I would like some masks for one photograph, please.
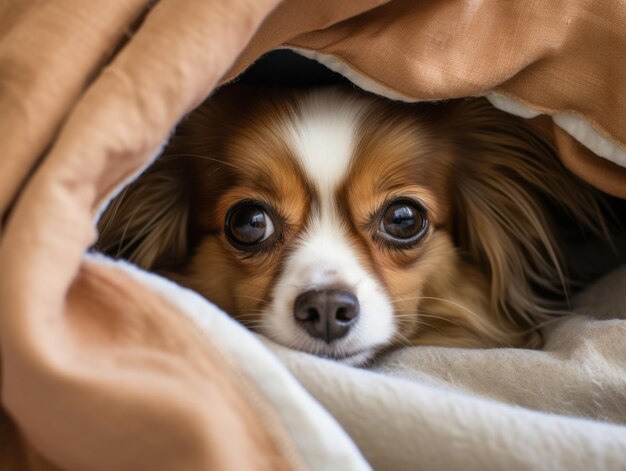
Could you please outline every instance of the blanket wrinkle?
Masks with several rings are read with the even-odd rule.
[[[415,469],[416,463],[410,458],[418,456],[425,469],[448,469],[461,466],[465,469],[499,469],[498,465],[513,469],[545,468],[554,469],[622,469],[626,448],[626,338],[626,266],[622,266],[576,297],[574,312],[554,323],[546,333],[546,348],[541,351],[514,349],[473,350],[439,347],[402,348],[378,360],[370,370],[356,369],[293,351],[266,341],[304,385],[335,415],[376,469]],[[456,450],[446,460],[428,455],[427,447],[440,448],[441,439]],[[448,438],[442,439],[436,424],[441,424]],[[499,463],[499,454],[507,457]],[[468,441],[468,433],[476,440]],[[474,403],[468,409],[466,401]]]
[[[239,391],[223,392],[223,399],[240,400],[241,407],[223,407],[220,418],[212,424],[199,396],[218,375],[181,377],[176,383],[148,362],[143,362],[144,372],[131,381],[124,368],[99,361],[99,350],[82,350],[83,358],[100,366],[96,369],[82,368],[73,355],[63,354],[73,347],[80,351],[80,342],[67,333],[76,326],[69,322],[69,306],[65,295],[77,274],[82,252],[90,245],[95,233],[92,224],[94,204],[110,179],[127,172],[147,158],[144,148],[153,149],[181,115],[206,95],[231,63],[235,54],[245,43],[271,2],[256,2],[257,7],[246,9],[246,3],[227,12],[213,2],[185,2],[186,9],[178,2],[163,1],[154,8],[133,38],[106,69],[135,70],[127,75],[162,84],[161,93],[151,86],[155,99],[141,102],[151,107],[160,129],[148,129],[140,120],[133,121],[136,90],[121,89],[110,74],[99,75],[66,120],[57,141],[19,199],[0,245],[0,301],[3,367],[2,402],[31,446],[53,463],[67,469],[171,469],[177,461],[176,469],[223,468],[230,458],[247,469],[265,463],[268,469],[285,467],[283,454],[272,447],[267,428],[257,424],[256,415],[248,411]],[[185,82],[169,88],[170,76],[152,75],[151,59],[139,45],[162,33],[168,23],[172,29],[169,40],[161,38],[162,45],[189,44],[196,56],[185,68]],[[209,454],[209,444],[219,440],[219,429],[243,437],[247,435],[256,438],[238,443],[239,454],[227,445],[220,454]],[[230,46],[209,54],[193,44],[202,37],[206,47],[216,43],[216,35],[233,38]],[[47,100],[36,100],[48,112],[37,115],[53,130],[56,109],[45,108]],[[22,175],[3,161],[2,176],[15,185]],[[108,18],[107,26],[119,30],[121,6],[111,9],[119,17]],[[189,28],[182,33],[171,24],[186,18]],[[110,311],[122,314],[132,306],[108,306]],[[195,354],[202,362],[215,362],[207,352]],[[86,62],[93,59],[93,44],[86,55],[74,52]],[[97,32],[96,37],[109,47],[109,36]],[[108,405],[108,415],[98,415],[102,401]],[[63,108],[65,102],[49,96],[55,107]],[[64,16],[52,18],[59,32]],[[175,362],[183,360],[182,351],[170,355]],[[146,319],[155,314],[140,311],[135,314]],[[135,135],[146,136],[153,142],[132,139]],[[53,41],[67,42],[68,36],[62,34]],[[157,434],[144,433],[141,440],[135,433],[160,430]],[[26,163],[18,156],[9,163]],[[50,73],[51,80],[59,80],[59,74]],[[138,453],[135,449],[143,447],[150,453]],[[87,4],[69,1],[76,8]],[[12,135],[22,137],[19,126]],[[180,324],[173,332],[185,332]],[[207,77],[206,70],[212,70],[213,78]],[[177,319],[172,312],[164,318]],[[170,99],[175,89],[177,100]],[[55,407],[46,406],[54,399]]]
[[[532,109],[549,115],[570,112],[583,116],[591,126],[609,138],[615,148],[625,147],[624,121],[625,94],[621,92],[624,71],[618,58],[626,55],[626,31],[617,25],[626,24],[626,12],[619,1],[596,3],[592,9],[583,0],[551,5],[513,3],[502,9],[496,1],[484,1],[460,6],[452,3],[427,2],[417,7],[411,2],[389,2],[361,15],[341,21],[323,30],[314,30],[286,39],[293,22],[281,20],[287,9],[277,9],[262,26],[258,34],[261,40],[251,42],[227,76],[231,80],[244,70],[254,58],[285,43],[296,49],[312,50],[349,64],[367,78],[384,84],[398,95],[410,97],[414,100],[445,99],[496,92],[513,98],[522,104],[532,104]],[[560,128],[551,122],[557,145],[566,165],[581,178],[617,196],[626,197],[624,182],[626,174],[614,161],[602,162],[584,146],[577,146],[571,136],[563,139]],[[459,18],[467,15],[464,32],[458,29]],[[362,53],[362,44],[367,44],[367,53]],[[604,157],[609,159],[613,153],[609,152]],[[443,41],[447,47],[436,46]],[[432,54],[433,47],[440,53]]]
[[[108,5],[89,4],[70,0],[53,2],[41,2],[35,7],[32,2],[1,2],[0,7],[0,105],[0,113],[9,119],[0,119],[0,136],[14,136],[2,140],[2,154],[11,157],[0,159],[0,214],[4,214],[11,200],[38,159],[54,138],[71,107],[75,104],[86,86],[88,78],[97,71],[112,44],[122,36],[125,23],[136,16],[141,9],[144,0],[133,0],[126,2],[112,2]],[[20,4],[22,8],[15,18],[16,4]],[[88,21],[76,21],[77,16],[91,19]],[[72,17],[74,22],[67,23]]]

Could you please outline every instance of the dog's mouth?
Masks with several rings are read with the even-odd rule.
[[[335,361],[349,365],[354,366],[360,366],[364,365],[370,361],[374,354],[375,350],[373,349],[367,349],[348,353],[343,353],[317,354],[318,357]]]
[[[322,350],[301,348],[292,346],[289,348],[321,358],[337,362],[352,366],[365,366],[376,356],[383,346],[378,345],[361,348],[357,350],[348,350],[341,348],[336,348],[333,346],[326,346],[330,348]]]
[[[365,366],[372,360],[383,346],[373,346],[357,350],[347,351],[328,345],[326,349],[308,348],[290,343],[285,343],[269,334],[268,338],[282,346],[298,352],[341,363],[352,366]]]

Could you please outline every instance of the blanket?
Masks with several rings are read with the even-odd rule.
[[[439,347],[401,348],[381,358],[367,368],[355,368],[286,348],[248,331],[195,293],[126,264],[90,256],[89,265],[109,267],[133,280],[142,281],[165,301],[179,307],[201,332],[207,343],[237,364],[260,391],[255,392],[271,404],[304,460],[304,469],[379,469],[384,470],[483,469],[623,469],[626,452],[626,351],[626,266],[620,267],[580,294],[573,302],[573,311],[546,328],[546,345],[541,351],[518,349],[495,349],[475,350]]]
[[[567,168],[611,195],[626,197],[626,10],[621,0],[552,2],[354,0],[349,2],[292,0],[113,0],[89,3],[79,0],[24,0],[0,2],[0,346],[1,358],[0,469],[128,470],[271,469],[394,469],[502,468],[621,469],[626,453],[624,406],[624,320],[600,320],[592,316],[623,318],[623,269],[586,293],[575,315],[551,327],[545,351],[466,351],[430,348],[402,349],[380,360],[371,370],[354,369],[283,349],[254,336],[198,295],[126,264],[87,254],[96,237],[95,222],[108,201],[154,159],[178,121],[209,96],[216,87],[235,79],[266,51],[286,47],[318,61],[371,92],[407,102],[484,95],[500,109],[537,121],[551,138]]]
[[[354,369],[273,346],[274,350],[301,382],[337,419],[358,445],[373,468],[394,470],[429,469],[622,469],[626,462],[626,294],[626,269],[624,265],[576,298],[574,312],[550,326],[546,333],[546,344],[543,350],[497,349],[476,351],[453,348],[429,347],[404,348],[384,357],[368,371]]]

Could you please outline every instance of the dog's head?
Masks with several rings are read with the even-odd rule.
[[[199,292],[249,327],[289,347],[351,362],[363,361],[383,346],[402,343],[423,343],[473,346],[533,344],[537,340],[529,331],[535,316],[546,310],[544,301],[532,291],[531,283],[550,285],[558,278],[558,259],[539,193],[558,199],[585,222],[596,205],[593,196],[561,168],[548,145],[519,120],[493,109],[484,101],[467,101],[444,106],[400,104],[338,88],[300,92],[236,89],[215,96],[182,123],[161,158],[111,204],[101,222],[100,249],[161,273]]]

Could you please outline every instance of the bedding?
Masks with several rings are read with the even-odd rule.
[[[618,469],[624,468],[626,453],[626,315],[626,265],[605,277],[576,298],[572,315],[556,322],[546,331],[546,344],[542,351],[515,349],[470,350],[435,347],[402,348],[384,357],[368,371],[358,370],[275,346],[271,347],[299,380],[343,426],[375,469],[403,470],[418,469]]]
[[[103,3],[72,0],[0,1],[0,329],[2,408],[0,469],[188,470],[207,469],[504,469],[624,469],[626,453],[626,270],[623,266],[577,297],[573,315],[546,328],[547,344],[543,351],[407,348],[392,352],[367,370],[351,368],[281,348],[251,334],[198,295],[127,264],[86,253],[95,240],[95,221],[107,202],[157,155],[176,123],[220,85],[235,79],[266,51],[283,47],[317,60],[368,91],[401,100],[435,100],[482,95],[507,112],[531,118],[551,136],[566,166],[586,181],[615,196],[626,197],[626,7],[618,0],[599,2],[465,2],[250,0],[111,0]]]

